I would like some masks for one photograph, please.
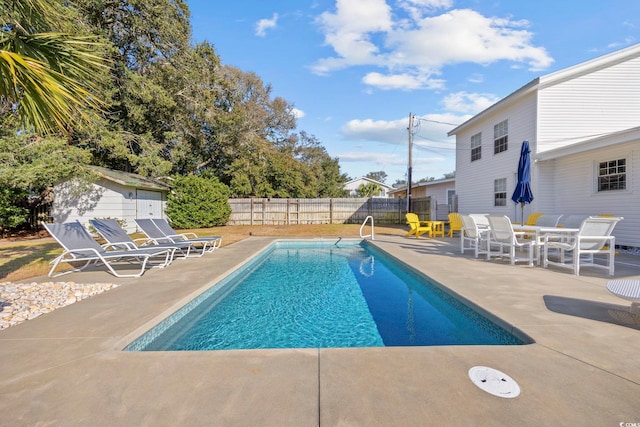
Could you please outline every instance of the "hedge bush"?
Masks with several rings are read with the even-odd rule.
[[[172,186],[172,190],[167,199],[166,213],[172,225],[177,228],[201,228],[222,225],[226,224],[231,214],[231,208],[228,202],[230,192],[228,187],[212,176],[193,175],[176,177]]]

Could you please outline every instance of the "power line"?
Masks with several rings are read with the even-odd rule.
[[[456,127],[460,125],[446,122],[428,119],[426,119],[414,116],[418,121],[418,122],[422,122],[422,121],[426,122],[430,122],[440,124],[448,125]]]

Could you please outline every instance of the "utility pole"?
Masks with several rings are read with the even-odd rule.
[[[408,159],[407,194],[407,212],[411,212],[411,201],[412,179],[412,143],[413,121],[413,116],[410,112],[409,116],[408,139]]]

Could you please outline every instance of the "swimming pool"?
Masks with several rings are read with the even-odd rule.
[[[356,347],[458,345],[518,345],[527,343],[526,339],[514,335],[447,293],[428,278],[394,259],[366,241],[317,241],[313,242],[277,241],[256,257],[192,301],[125,348],[131,351],[217,350],[223,349]]]

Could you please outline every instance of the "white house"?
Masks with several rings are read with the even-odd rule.
[[[353,179],[345,183],[343,188],[349,192],[349,196],[354,197],[357,195],[356,191],[361,185],[372,184],[376,184],[380,188],[380,192],[376,195],[372,197],[389,198],[389,191],[393,190],[393,187],[389,185],[383,183],[366,177],[361,177],[356,179]]]
[[[513,220],[521,220],[520,208],[510,200],[516,184],[518,162],[522,141],[529,140],[532,158],[531,187],[535,198],[530,206],[526,206],[524,216],[536,211],[551,214],[595,214],[608,213],[624,217],[614,230],[617,245],[640,247],[640,44],[535,79],[448,133],[456,136],[456,190],[459,212],[509,215]]]
[[[54,200],[52,210],[52,216],[55,222],[65,222],[78,220],[86,227],[89,219],[98,218],[111,218],[124,220],[127,231],[131,233],[136,231],[135,218],[163,218],[165,208],[166,196],[170,189],[168,185],[158,181],[135,174],[112,170],[95,166],[91,167],[99,178],[87,189],[72,181],[56,186],[54,190]]]
[[[430,218],[440,220],[447,220],[449,212],[455,211],[457,207],[455,194],[456,178],[446,178],[430,181],[421,182],[413,184],[411,188],[412,198],[427,197],[431,197],[431,207]],[[395,198],[407,198],[407,186],[393,189],[389,192],[389,196]]]

